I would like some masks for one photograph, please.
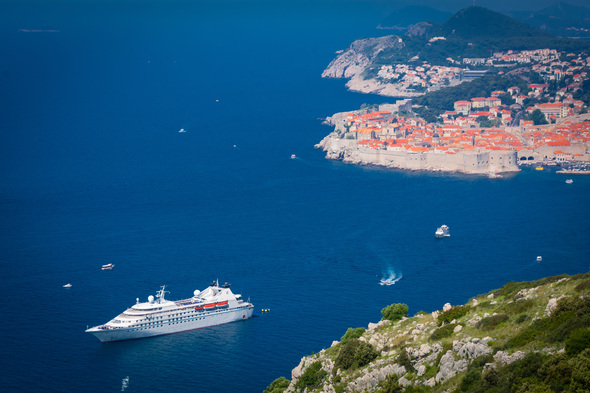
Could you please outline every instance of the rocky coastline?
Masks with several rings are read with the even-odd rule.
[[[552,357],[559,360],[572,355],[565,338],[553,341],[526,341],[521,333],[538,323],[549,323],[563,317],[563,312],[573,307],[583,307],[578,312],[580,319],[588,313],[590,278],[590,272],[573,276],[563,275],[545,278],[534,282],[510,283],[492,292],[474,297],[467,304],[454,306],[447,302],[440,310],[429,313],[420,312],[411,318],[403,317],[397,320],[382,320],[377,323],[369,323],[367,328],[350,329],[341,340],[332,342],[331,346],[314,355],[303,357],[298,365],[291,371],[291,381],[280,378],[283,387],[264,392],[317,392],[328,393],[351,392],[379,392],[402,391],[412,388],[412,392],[442,392],[455,391],[467,377],[477,379],[491,386],[500,385],[502,373],[511,372],[506,366],[514,363],[525,368],[530,355]],[[351,330],[360,331],[357,340],[374,349],[376,353],[374,360],[360,366],[342,367],[339,358],[345,346],[345,338]],[[386,390],[383,386],[393,382],[400,390]],[[578,356],[589,356],[590,352],[582,347]],[[469,370],[480,374],[466,376]],[[504,383],[512,383],[509,376]]]
[[[364,71],[370,66],[380,52],[387,50],[394,50],[403,47],[403,42],[400,37],[393,35],[388,36],[356,40],[346,50],[339,52],[337,57],[333,60],[323,72],[321,77],[328,78],[342,78],[349,79],[345,86],[350,90],[363,93],[380,95],[394,97],[415,97],[423,94],[400,89],[395,84],[389,83],[384,83],[375,79],[365,79],[363,75]]]

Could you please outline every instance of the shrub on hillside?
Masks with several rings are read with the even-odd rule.
[[[506,314],[498,314],[496,315],[484,318],[476,324],[476,327],[484,331],[489,331],[494,329],[499,325],[509,319],[509,316]]]
[[[520,324],[524,322],[529,319],[529,316],[526,314],[521,314],[515,319],[515,323],[518,324]]]
[[[262,392],[265,393],[282,393],[286,390],[290,383],[285,377],[280,377],[276,379]]]
[[[446,325],[441,327],[435,330],[431,335],[429,339],[433,341],[437,341],[443,339],[441,338],[449,337],[452,335],[457,324],[448,324]]]
[[[520,314],[526,311],[536,304],[533,299],[527,299],[525,300],[516,301],[502,305],[502,306],[498,309],[504,313],[512,315]]]
[[[295,385],[295,389],[302,390],[308,388],[315,388],[319,387],[322,383],[327,373],[325,370],[322,370],[322,365],[320,361],[316,361],[307,367]]]
[[[464,305],[460,306],[455,306],[439,315],[437,319],[439,327],[444,323],[448,323],[454,320],[462,317],[466,315],[470,309],[470,305]]]
[[[565,350],[567,354],[571,356],[576,355],[584,351],[585,349],[590,348],[590,329],[578,329],[570,334],[565,344]]]
[[[338,354],[335,359],[335,369],[339,368],[344,369],[356,369],[365,366],[378,357],[378,354],[371,344],[362,341],[357,338],[352,338],[347,343],[342,344]]]
[[[399,303],[397,304],[393,304],[382,309],[381,314],[383,315],[382,320],[396,321],[408,315],[408,305]]]
[[[586,280],[581,282],[577,285],[576,284],[575,290],[579,292],[582,291],[587,290],[585,291],[590,290],[590,280]]]
[[[407,372],[414,372],[416,371],[412,364],[411,363],[410,357],[409,357],[405,348],[402,348],[399,353],[399,354],[396,359],[396,363],[400,365],[400,366],[404,366]]]
[[[575,392],[579,392],[588,391],[588,386],[590,386],[590,349],[586,349],[580,354],[574,358],[570,360],[573,370],[571,378],[570,387],[570,391]]]
[[[346,332],[341,338],[341,343],[344,344],[354,338],[360,338],[365,331],[365,328],[360,327],[358,328],[348,328]]]

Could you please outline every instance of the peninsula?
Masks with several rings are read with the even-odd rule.
[[[486,128],[479,127],[475,115],[468,118],[465,124],[457,124],[454,120],[444,124],[427,122],[421,118],[401,115],[411,113],[411,100],[404,100],[394,104],[385,104],[356,111],[339,113],[327,118],[326,123],[334,127],[333,131],[314,147],[324,150],[327,158],[354,164],[380,166],[390,168],[478,174],[501,178],[501,173],[518,172],[523,164],[575,166],[590,162],[590,114],[565,117],[557,124],[534,125],[532,121],[521,121],[519,126],[502,126]]]
[[[587,114],[590,101],[590,43],[555,37],[501,14],[479,7],[469,7],[460,11],[440,26],[426,21],[412,26],[403,37],[392,35],[355,41],[346,51],[341,51],[323,73],[322,77],[349,78],[347,86],[352,90],[389,96],[412,98],[392,104],[366,106],[360,110],[338,113],[325,120],[335,130],[315,146],[326,151],[326,158],[352,163],[404,169],[453,172],[501,177],[500,173],[518,172],[521,164],[560,164],[567,167],[590,162],[590,118]]]

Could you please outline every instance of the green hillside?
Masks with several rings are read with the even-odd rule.
[[[574,51],[590,47],[590,43],[586,41],[575,40],[557,37],[503,14],[481,7],[467,7],[458,12],[442,24],[438,33],[450,40],[459,42],[466,41],[478,46],[485,51],[485,55],[489,56],[489,50],[518,50],[548,48],[556,49],[560,51]]]
[[[406,318],[407,306],[403,304],[390,305],[383,310],[384,319],[377,324],[369,324],[368,328],[348,329],[340,341],[316,354],[302,359],[301,363],[293,369],[291,382],[283,377],[276,379],[264,393],[297,392],[376,392],[380,393],[403,392],[468,392],[479,393],[514,392],[590,392],[590,273],[571,276],[561,275],[530,282],[511,282],[492,292],[474,297],[467,304],[452,306],[448,304],[441,310],[430,313],[418,312],[414,317]]]

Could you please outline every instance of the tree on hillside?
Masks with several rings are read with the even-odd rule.
[[[382,309],[381,312],[383,316],[383,320],[395,321],[407,316],[409,308],[406,304],[397,303],[399,304],[393,304]]]
[[[548,122],[545,117],[545,116],[539,109],[535,109],[531,114],[530,116],[530,120],[532,120],[534,125],[539,125],[548,124]]]

